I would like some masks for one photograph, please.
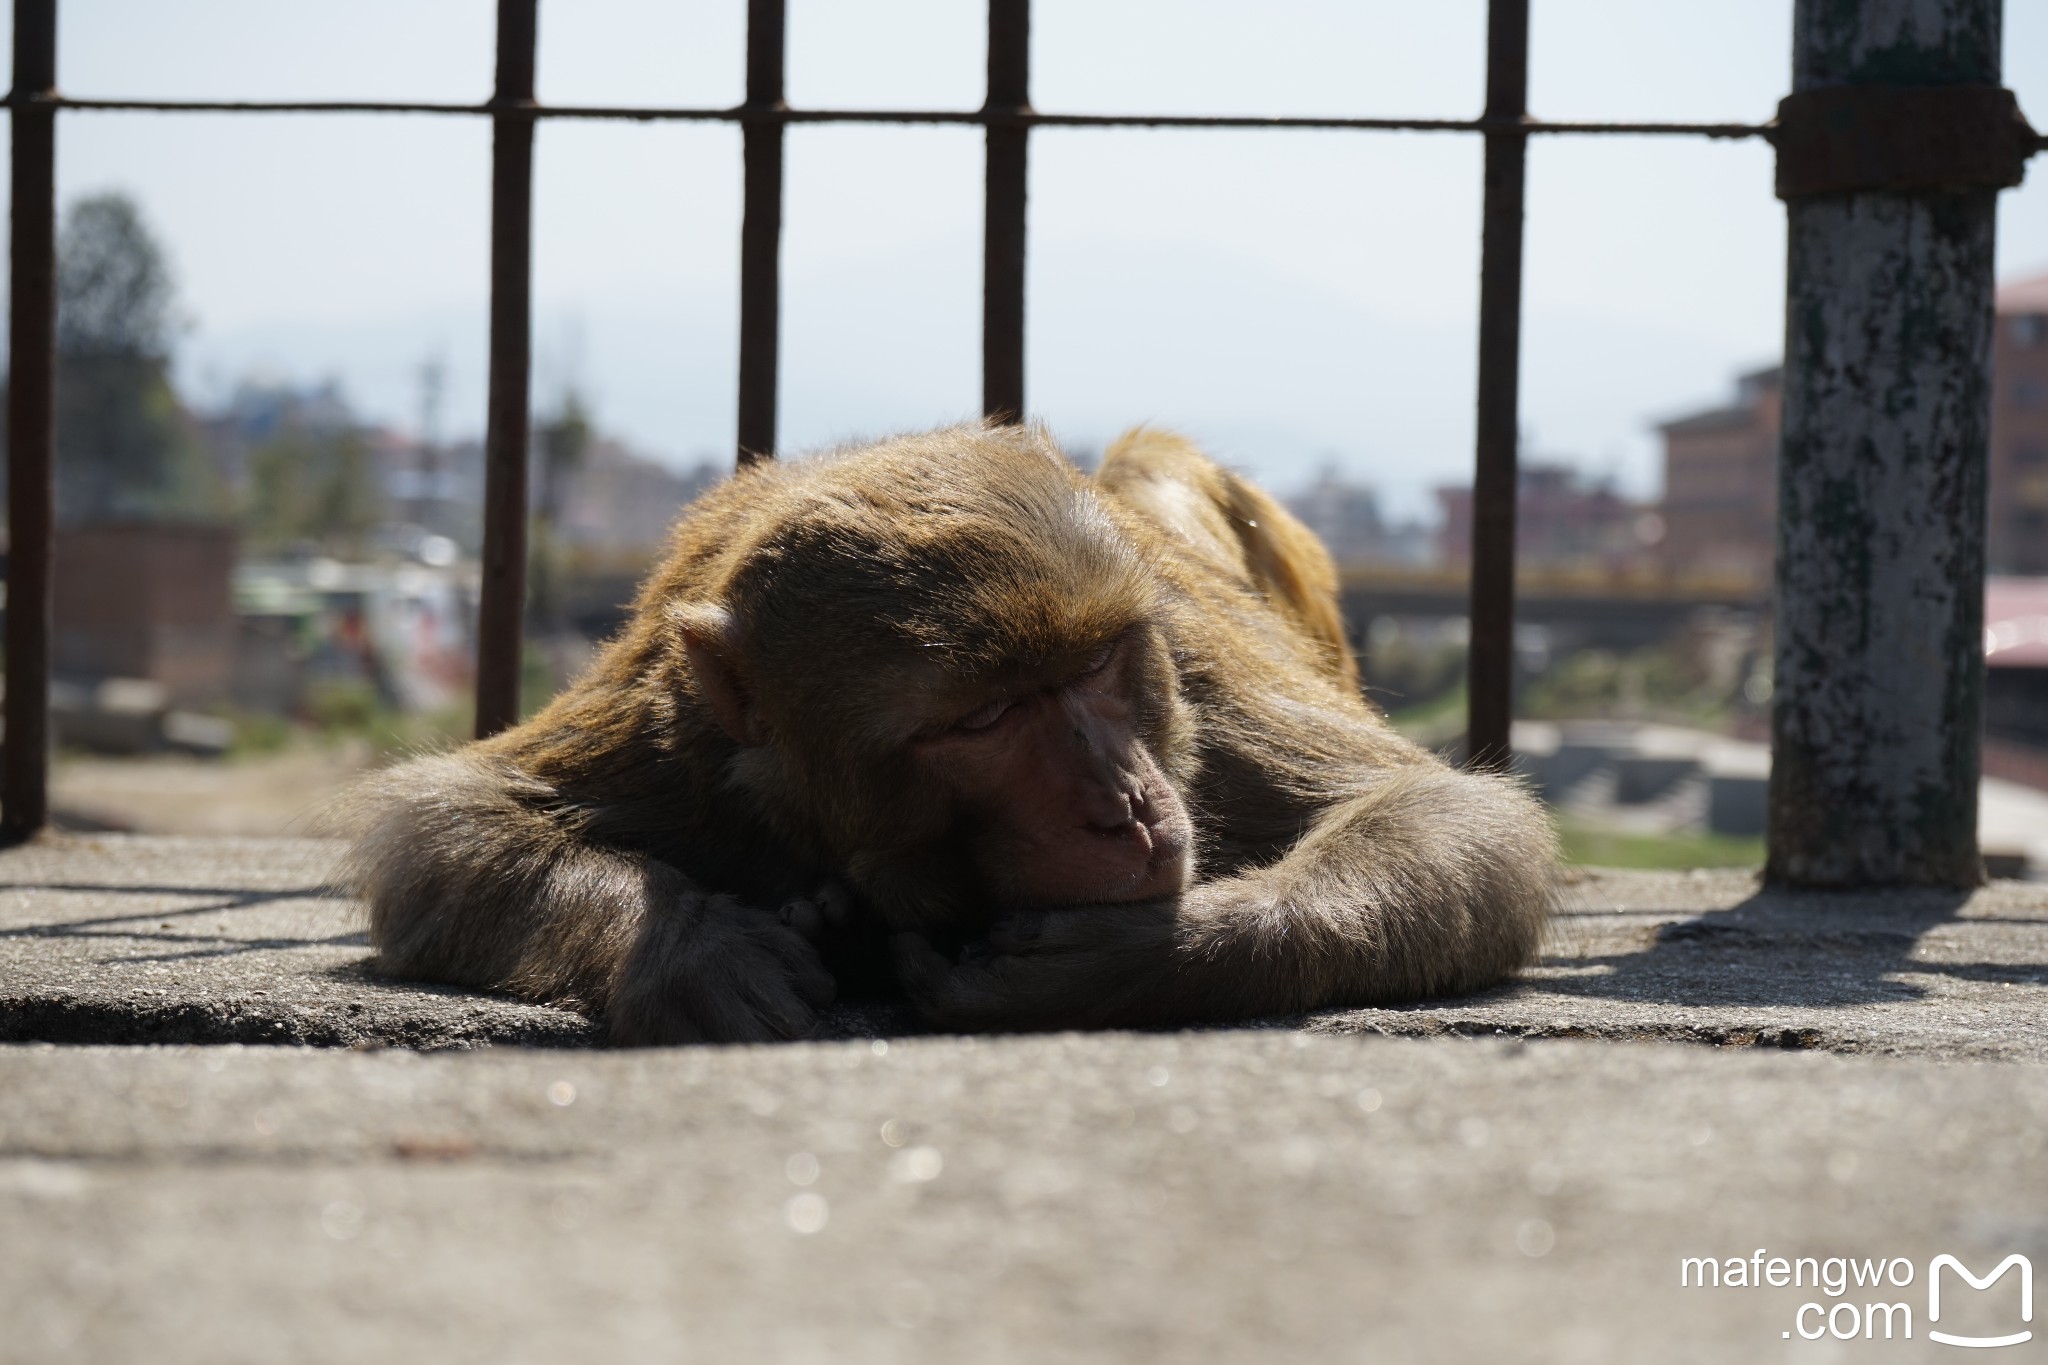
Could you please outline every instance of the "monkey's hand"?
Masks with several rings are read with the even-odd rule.
[[[899,977],[924,1016],[938,1027],[962,1029],[1039,1029],[1136,1025],[1184,1019],[1197,980],[1205,975],[1195,950],[1197,913],[1183,901],[1164,901],[1013,913],[998,921],[986,936],[950,959],[916,934],[898,935],[893,945]]]
[[[1283,859],[1258,869],[1191,886],[1174,902],[1084,907],[1013,916],[997,925],[984,949],[953,963],[914,943],[899,948],[899,968],[908,988],[936,1023],[962,1027],[1027,1028],[1194,1024],[1287,1015],[1332,1005],[1356,1007],[1472,991],[1504,981],[1532,957],[1550,905],[1554,846],[1549,826],[1533,800],[1511,781],[1419,765],[1383,775],[1373,787],[1330,808]]]
[[[837,988],[812,942],[824,925],[844,916],[845,894],[828,886],[812,897],[793,901],[772,912],[748,906],[729,896],[688,893],[647,912],[639,934],[619,970],[607,1015],[612,1041],[629,1045],[658,1045],[697,1042],[755,1042],[804,1037],[814,1024],[815,1010],[831,1002]]]

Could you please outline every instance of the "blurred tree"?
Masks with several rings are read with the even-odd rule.
[[[59,243],[58,289],[59,295],[58,346],[67,355],[126,355],[163,360],[170,354],[174,324],[174,287],[164,255],[131,199],[119,193],[107,193],[74,200],[65,216]]]
[[[336,557],[355,558],[365,554],[382,509],[364,433],[354,427],[325,433],[292,426],[250,453],[248,493],[243,513],[244,534],[252,550],[267,554],[307,544]]]
[[[535,454],[539,468],[534,534],[530,554],[529,611],[534,624],[556,632],[567,629],[564,584],[568,569],[559,527],[573,479],[585,463],[595,432],[585,400],[575,387],[566,389],[556,409],[537,424],[535,431]]]
[[[133,200],[117,192],[79,198],[67,209],[58,241],[57,500],[60,522],[76,524],[131,520],[217,520],[227,511],[221,479],[168,380],[176,324],[175,291],[166,260]]]

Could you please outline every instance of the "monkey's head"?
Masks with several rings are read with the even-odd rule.
[[[1182,794],[1193,774],[1192,727],[1171,650],[1173,602],[1159,573],[1041,430],[967,427],[830,456],[797,479],[767,468],[731,490],[750,507],[699,583],[665,608],[680,646],[683,705],[701,707],[736,748],[732,779],[784,833],[840,869],[893,928],[968,925],[1002,910],[1147,900],[1176,894],[1192,874],[1192,827]]]

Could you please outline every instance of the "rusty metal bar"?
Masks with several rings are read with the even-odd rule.
[[[1064,113],[1009,109],[951,110],[831,109],[782,108],[755,112],[741,106],[535,105],[519,114],[532,119],[731,122],[919,124],[1052,127],[1409,131],[1487,134],[1504,125],[1487,120],[1383,117]],[[215,101],[30,97],[63,110],[87,112],[242,113],[294,114],[360,113],[495,116],[493,105],[440,102],[336,101]],[[1695,136],[1736,139],[1772,136],[1773,124],[1738,122],[1535,120],[1507,120],[1528,135],[1608,135]]]
[[[1490,0],[1486,118],[1496,124],[1485,143],[1475,482],[1473,509],[1466,761],[1477,768],[1504,768],[1511,760],[1510,732],[1515,658],[1513,642],[1518,464],[1518,392],[1526,134],[1517,124],[1526,111],[1529,0]]]
[[[1020,422],[1025,415],[1024,382],[1025,275],[1028,169],[1028,125],[1015,120],[986,124],[983,350],[983,413],[990,420]],[[1030,0],[989,0],[986,115],[1022,115],[1029,110]]]
[[[528,511],[529,396],[531,337],[531,247],[533,119],[523,116],[534,95],[538,0],[499,0],[493,144],[490,338],[482,569],[475,732],[482,739],[518,722],[520,714]]]
[[[52,619],[52,557],[56,294],[55,289],[54,110],[45,104],[17,106],[12,113],[10,319],[8,402],[8,546],[5,639],[4,756],[0,756],[0,828],[9,841],[31,837],[48,818],[49,714]],[[14,89],[50,93],[56,83],[56,0],[14,0]]]
[[[741,251],[738,422],[737,426],[738,464],[773,456],[776,446],[779,328],[779,257],[783,190],[786,0],[749,0],[748,15],[746,104],[742,106],[743,129],[744,195]]]
[[[1766,879],[1779,885],[1973,885],[1983,877],[1977,837],[1983,671],[1984,558],[1997,186],[2010,178],[1997,160],[1943,168],[1925,149],[1943,139],[1982,141],[1993,122],[1946,131],[1894,118],[1888,140],[1865,148],[1795,135],[1781,149],[1804,159],[1779,178],[1788,213],[1787,319],[1779,515],[1773,744]],[[1818,97],[1822,91],[1994,87],[2000,82],[2001,0],[1909,0],[1856,6],[1798,0],[1794,10],[1794,90],[1787,116],[1804,104],[1881,105],[1883,94]],[[1885,119],[1862,119],[1865,133],[1884,131]],[[1954,170],[1965,183],[1940,184]]]

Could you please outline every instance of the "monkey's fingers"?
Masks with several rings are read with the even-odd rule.
[[[769,1042],[805,1037],[811,1030],[815,1014],[794,987],[780,958],[758,939],[747,943],[730,945],[714,969],[696,981],[686,1004],[707,1038],[723,1042]]]
[[[986,962],[960,963],[935,950],[920,934],[899,934],[891,942],[900,982],[924,1015],[930,1022],[946,1027],[966,1029],[1004,1026],[1010,1014],[994,958]]]
[[[815,942],[821,935],[826,923],[826,918],[817,902],[810,899],[794,899],[782,905],[777,914],[778,921],[807,940]]]
[[[853,903],[851,895],[844,886],[834,881],[827,881],[820,886],[810,899],[821,913],[826,924],[833,928],[842,928],[852,919]]]
[[[785,978],[801,999],[813,1007],[822,1007],[831,1003],[836,996],[836,980],[825,967],[815,947],[797,931],[774,925],[762,925],[755,935],[755,940],[771,952],[785,973]]]
[[[789,1040],[809,1036],[815,1021],[815,1012],[798,993],[791,981],[770,976],[750,980],[742,990],[753,1016],[768,1026],[777,1040]]]
[[[836,882],[827,882],[820,885],[810,896],[791,899],[780,907],[777,916],[780,922],[814,942],[821,938],[825,930],[843,928],[852,917],[852,899],[850,894]]]
[[[714,1042],[764,1042],[808,1036],[814,1021],[813,1001],[829,999],[834,987],[814,948],[794,931],[770,916],[723,896],[707,900],[679,958],[665,962],[653,994],[658,1001],[657,1011],[682,1015],[697,1035]]]
[[[932,1008],[957,993],[961,973],[978,969],[963,968],[954,959],[939,951],[922,934],[902,933],[892,937],[891,950],[899,981],[912,999],[931,1012]]]
[[[757,1043],[781,1041],[803,1036],[810,1029],[811,1013],[786,985],[772,982],[746,981],[698,989],[688,1004],[689,1013],[705,1039],[723,1043]]]
[[[940,952],[921,934],[907,932],[894,935],[891,940],[891,952],[900,983],[915,997],[939,986],[954,968],[953,960]]]

